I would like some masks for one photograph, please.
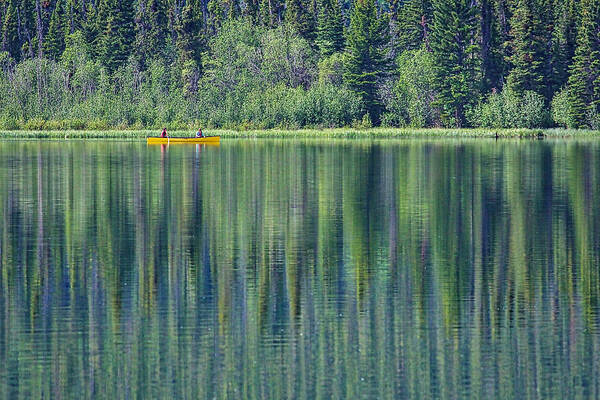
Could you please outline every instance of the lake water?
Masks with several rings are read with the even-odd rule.
[[[485,140],[319,141],[231,140],[213,148],[190,145],[151,147],[139,142],[67,141],[0,141],[0,399],[78,398],[385,399],[417,398],[583,399],[600,397],[600,141],[503,141]]]

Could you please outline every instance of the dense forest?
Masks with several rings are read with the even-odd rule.
[[[112,0],[0,0],[1,43],[0,64],[0,129],[18,129],[138,127],[185,127],[199,124],[210,127],[240,128],[368,126],[451,127],[536,127],[557,126],[600,129],[600,0]]]

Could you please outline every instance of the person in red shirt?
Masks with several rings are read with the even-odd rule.
[[[167,137],[167,133],[166,128],[163,128],[162,133],[161,131],[161,136],[159,137],[165,138]]]

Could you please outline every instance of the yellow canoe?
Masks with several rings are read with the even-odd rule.
[[[204,144],[219,144],[220,140],[220,136],[211,136],[209,137],[203,137],[199,138],[193,137],[169,137],[165,138],[159,137],[147,137],[147,144],[173,144],[177,143]]]

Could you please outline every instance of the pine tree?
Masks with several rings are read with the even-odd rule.
[[[163,0],[139,0],[135,21],[136,25],[135,56],[140,66],[144,70],[148,59],[154,57],[164,49],[167,32],[166,28],[168,23],[166,13],[166,7]]]
[[[102,20],[97,8],[93,6],[91,2],[87,4],[85,13],[86,17],[82,23],[82,27],[86,42],[89,46],[90,55],[94,58],[97,58],[100,53],[100,42],[102,35],[101,25],[107,21]]]
[[[381,110],[381,104],[377,94],[377,85],[384,72],[384,55],[382,49],[387,40],[386,29],[386,21],[378,18],[374,0],[356,0],[352,9],[347,37],[347,45],[345,59],[344,81],[348,87],[359,95],[363,101],[370,118],[374,123],[378,123]]]
[[[480,68],[479,47],[477,39],[477,7],[469,0],[434,0],[433,5],[433,22],[431,36],[431,46],[436,64],[436,80],[435,84],[438,94],[438,106],[441,110],[443,122],[448,125],[455,125],[459,127],[465,125],[465,112],[469,105],[477,101],[480,92],[478,87]]]
[[[557,92],[567,83],[568,75],[568,68],[571,63],[574,56],[575,49],[576,17],[576,0],[556,0],[554,5],[555,15],[554,29],[552,33],[551,54],[552,69],[551,70],[550,79],[547,84],[551,93]]]
[[[259,8],[260,21],[262,25],[270,27],[275,27],[281,24],[282,20],[283,6],[282,0],[260,0],[260,10]]]
[[[131,4],[128,0],[103,0],[98,13],[99,23],[106,17],[106,24],[99,43],[99,53],[102,63],[107,67],[110,72],[113,72],[127,61],[132,49],[132,44],[134,41],[134,25]]]
[[[85,3],[81,0],[66,0],[64,8],[65,17],[66,21],[64,21],[65,29],[67,35],[73,33],[78,30],[81,30],[83,26],[83,18],[85,10]]]
[[[55,60],[59,58],[64,50],[65,46],[65,28],[63,24],[64,20],[64,14],[63,5],[61,0],[57,0],[56,4],[51,16],[48,32],[44,40],[43,48],[46,56]]]
[[[481,75],[482,82],[481,87],[483,93],[488,93],[502,86],[503,73],[505,68],[504,64],[503,55],[500,50],[500,46],[502,43],[502,38],[499,25],[497,20],[494,16],[494,5],[492,0],[481,0],[480,5],[480,22],[479,27],[480,31],[479,35],[480,41]]]
[[[571,118],[577,127],[583,127],[590,123],[588,118],[589,114],[600,114],[600,0],[583,0],[581,4],[581,18],[577,35],[577,43],[568,81],[570,110]]]
[[[431,4],[430,0],[410,0],[401,4],[396,19],[396,33],[395,47],[399,53],[404,51],[417,49],[423,46],[429,47],[428,36],[432,15]]]
[[[508,44],[510,48],[511,54],[508,59],[512,67],[507,79],[507,82],[516,93],[521,94],[528,89],[542,94],[545,75],[544,72],[545,50],[544,38],[542,32],[544,28],[538,12],[535,7],[534,0],[517,0],[513,12],[511,19],[510,41]]]
[[[190,95],[196,93],[198,86],[198,82],[202,67],[201,63],[202,41],[201,33],[202,20],[199,7],[190,1],[183,8],[177,23],[176,28],[177,37],[176,44],[181,72],[181,77],[185,94]]]
[[[226,18],[230,20],[235,19],[240,16],[241,12],[241,9],[240,4],[238,0],[221,0],[223,3],[223,8]]]
[[[315,21],[313,17],[315,9],[311,9],[311,2],[304,0],[286,0],[285,5],[285,21],[290,26],[311,44],[315,38]]]
[[[21,58],[21,47],[18,36],[17,9],[16,11],[15,0],[10,0],[4,18],[2,32],[2,50],[7,52],[18,62]]]
[[[345,43],[343,29],[343,24],[341,10],[338,0],[322,0],[319,10],[319,16],[317,28],[316,41],[322,56],[328,56],[336,52],[342,51]]]
[[[246,6],[244,10],[244,14],[242,14],[246,17],[249,17],[252,22],[257,23],[259,22],[260,18],[259,7],[260,9],[260,4],[259,0],[247,0],[246,2]]]
[[[222,25],[226,21],[225,10],[221,1],[219,0],[209,0],[207,4],[208,16],[208,24],[207,28],[208,32],[212,35],[216,35]]]
[[[35,36],[34,4],[31,0],[21,0],[18,8],[20,17],[18,20],[19,24],[18,31],[22,45],[22,54],[32,58],[34,54],[34,49],[33,45]]]

